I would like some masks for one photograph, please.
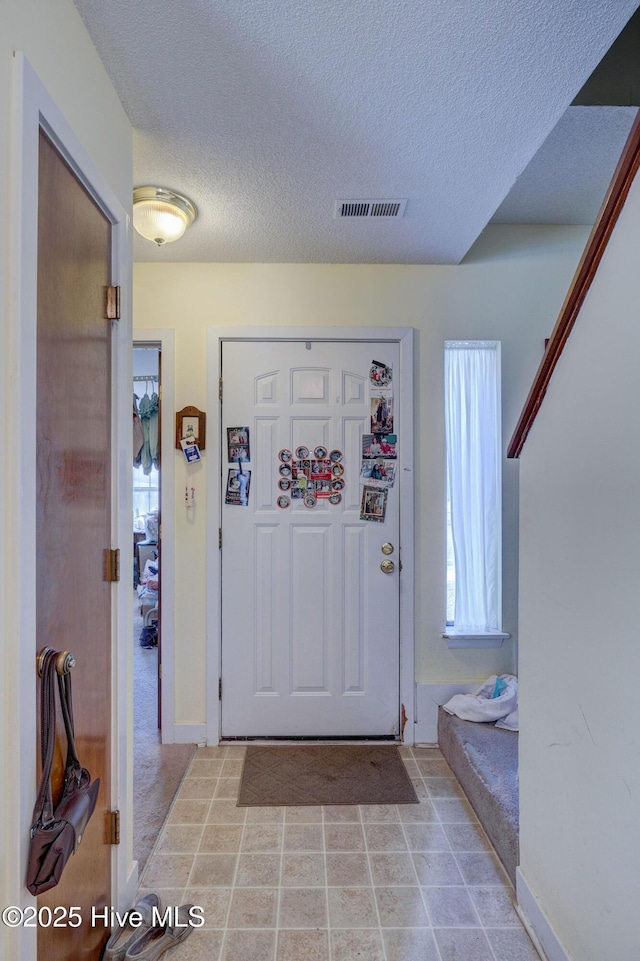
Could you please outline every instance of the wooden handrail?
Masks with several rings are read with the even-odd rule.
[[[508,448],[507,455],[510,459],[519,457],[542,403],[555,368],[561,355],[601,261],[609,240],[625,202],[630,188],[640,165],[640,110],[631,130],[607,193],[564,302]]]

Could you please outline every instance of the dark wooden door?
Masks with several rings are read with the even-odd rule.
[[[80,929],[40,927],[38,934],[38,961],[97,961],[108,932],[102,925],[91,926],[91,909],[111,905],[111,851],[107,831],[110,790],[111,587],[103,578],[103,551],[111,545],[111,342],[110,322],[105,319],[105,288],[111,281],[111,225],[46,136],[41,131],[39,173],[37,371],[37,537],[36,590],[38,650],[45,646],[74,653],[77,663],[72,673],[76,740],[80,761],[101,783],[97,806],[77,853],[69,860],[60,884],[38,899],[39,906],[78,906],[84,920]],[[58,796],[65,747],[62,721],[58,710],[58,746],[54,776],[54,802]]]

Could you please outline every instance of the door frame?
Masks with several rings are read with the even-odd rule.
[[[407,720],[402,743],[409,745],[413,743],[415,711],[415,657],[414,474],[413,407],[414,329],[404,327],[234,326],[207,328],[208,410],[217,413],[215,419],[216,432],[215,443],[209,446],[207,478],[207,593],[206,705],[207,744],[219,744],[221,733],[221,706],[218,693],[218,681],[220,677],[222,645],[221,614],[221,559],[218,544],[218,532],[222,524],[221,482],[223,466],[221,458],[222,406],[218,388],[222,367],[222,343],[230,341],[261,341],[386,342],[398,343],[400,356],[398,377],[400,422],[409,426],[403,432],[401,450],[401,468],[398,472],[400,503],[400,534],[402,573],[400,580],[400,695],[399,711],[404,706]]]
[[[160,382],[162,415],[161,420],[161,471],[160,475],[161,493],[161,548],[163,557],[161,573],[162,583],[162,592],[160,604],[160,625],[162,651],[161,718],[162,716],[161,739],[162,744],[176,743],[174,687],[175,683],[174,622],[175,598],[175,482],[174,457],[175,364],[175,330],[171,328],[134,328],[132,347],[158,348],[161,354]]]
[[[11,452],[8,471],[13,523],[6,533],[6,548],[13,560],[9,589],[14,600],[8,612],[7,654],[14,667],[14,682],[8,690],[7,717],[15,718],[20,736],[5,740],[6,768],[16,774],[15,789],[5,795],[5,822],[8,883],[19,907],[36,904],[24,885],[31,815],[36,791],[36,704],[35,661],[37,649],[34,579],[36,543],[36,477],[35,470],[37,286],[38,132],[42,128],[112,225],[112,284],[121,287],[121,317],[112,336],[111,546],[130,544],[132,500],[129,473],[132,443],[130,427],[131,339],[131,229],[129,216],[23,54],[15,54],[12,128],[12,178],[15,188],[10,199],[10,229],[14,254],[10,269],[10,360],[13,382],[9,395],[10,415],[5,448]],[[132,799],[129,788],[132,762],[132,702],[131,659],[132,613],[129,593],[132,564],[130,550],[122,552],[122,580],[112,588],[111,698],[111,806],[122,811],[121,844],[112,850],[112,904],[122,907],[131,902],[137,886],[137,864],[133,862]],[[5,929],[8,953],[18,961],[30,961],[38,955],[36,929]]]

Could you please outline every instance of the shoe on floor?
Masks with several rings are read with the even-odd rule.
[[[188,904],[178,907],[176,925],[166,925],[148,929],[137,939],[132,943],[125,956],[125,961],[155,961],[166,951],[179,944],[186,939],[193,929],[190,923],[190,911],[193,905]]]
[[[103,956],[103,961],[124,961],[127,950],[151,927],[153,920],[153,909],[161,910],[160,900],[155,893],[150,893],[141,898],[134,906],[129,915],[133,912],[139,913],[143,920],[141,925],[135,927],[127,920],[125,924],[120,926],[112,932],[107,942]]]

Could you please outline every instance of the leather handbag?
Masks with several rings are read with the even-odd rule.
[[[63,870],[70,856],[76,852],[97,802],[100,780],[91,781],[90,773],[81,766],[75,746],[71,680],[69,673],[57,677],[59,694],[67,741],[67,752],[63,790],[54,810],[50,779],[55,747],[56,731],[55,686],[57,651],[47,651],[43,658],[41,680],[41,749],[42,775],[33,814],[26,883],[28,890],[34,895],[40,894],[59,884]]]

